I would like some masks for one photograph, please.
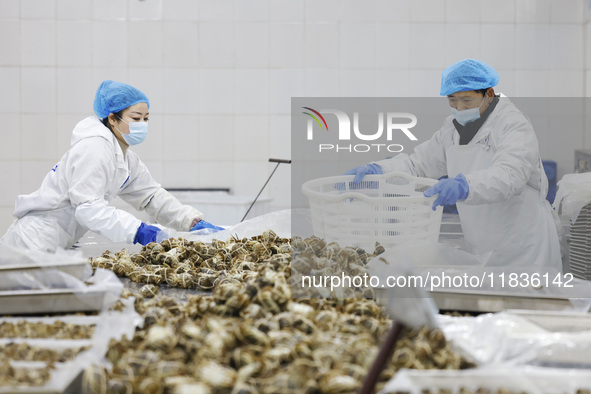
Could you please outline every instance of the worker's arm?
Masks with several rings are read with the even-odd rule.
[[[203,214],[198,210],[188,205],[184,205],[156,182],[151,175],[146,167],[132,151],[127,152],[130,170],[130,177],[120,191],[119,196],[135,208],[139,210],[144,210],[158,223],[170,228],[180,231],[189,231],[194,225],[195,221],[203,218]]]

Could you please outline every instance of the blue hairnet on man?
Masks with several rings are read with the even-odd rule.
[[[374,162],[348,171],[358,183],[366,174],[377,174],[402,171],[416,176],[437,179],[447,175],[424,193],[428,197],[435,196],[433,207],[456,204],[466,245],[471,252],[489,256],[488,265],[520,267],[552,267],[561,272],[562,268],[557,222],[546,197],[548,181],[544,171],[534,130],[527,117],[503,94],[495,94],[494,87],[499,83],[499,74],[489,65],[476,59],[464,59],[449,66],[442,73],[440,94],[447,97],[451,113],[431,139],[417,146],[411,154],[399,154],[389,159]]]

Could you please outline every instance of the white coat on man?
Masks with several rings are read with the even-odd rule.
[[[553,267],[561,272],[562,266],[557,224],[552,209],[546,199],[548,184],[539,154],[537,138],[529,119],[506,97],[501,95],[498,104],[472,139],[467,145],[459,145],[459,136],[453,123],[454,117],[450,115],[431,139],[417,146],[412,154],[400,154],[390,159],[374,162],[382,167],[383,172],[401,171],[417,176],[437,179],[447,174],[451,179],[460,173],[465,175],[469,188],[468,197],[456,203],[466,243],[470,251],[489,257],[487,264],[497,266],[528,267]]]

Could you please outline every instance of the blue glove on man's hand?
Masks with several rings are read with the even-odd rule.
[[[371,174],[383,174],[382,167],[377,164],[373,163],[357,167],[346,172],[344,175],[355,175],[354,179],[353,184],[358,185],[366,175]]]
[[[442,179],[433,186],[424,192],[424,197],[431,197],[436,194],[439,194],[433,204],[432,209],[435,210],[438,205],[442,206],[455,204],[458,200],[462,200],[468,197],[469,191],[469,187],[466,179],[463,174],[459,174],[454,178]]]
[[[160,242],[169,236],[156,226],[147,225],[146,223],[141,223],[136,233],[134,240],[134,244],[138,243],[138,242],[145,246],[149,243],[154,242]]]
[[[211,230],[207,232],[212,233],[224,230],[224,228],[222,227],[216,226],[204,220],[200,220],[196,225],[192,227],[190,231],[194,231],[203,229],[207,229]]]

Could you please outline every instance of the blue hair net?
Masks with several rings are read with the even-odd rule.
[[[111,113],[116,113],[133,105],[142,102],[146,102],[149,108],[149,101],[147,97],[144,93],[130,85],[123,83],[110,80],[105,80],[99,86],[96,93],[93,107],[96,115],[101,119],[105,118]]]
[[[489,65],[481,61],[473,59],[465,59],[448,66],[442,73],[441,90],[439,95],[448,95],[456,92],[489,88],[497,85],[499,80],[499,74]]]

